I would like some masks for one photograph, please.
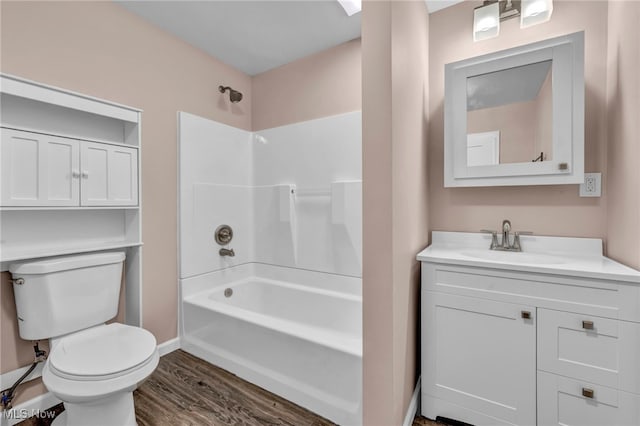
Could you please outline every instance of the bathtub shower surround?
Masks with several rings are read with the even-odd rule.
[[[184,278],[248,262],[258,262],[361,277],[362,250],[361,235],[361,112],[353,112],[265,130],[255,134],[185,113],[180,113],[180,277]],[[220,224],[228,224],[233,228],[234,238],[228,248],[233,248],[236,254],[233,258],[221,258],[218,254],[219,248],[213,238],[213,233]]]
[[[340,424],[362,424],[362,311],[361,288],[362,248],[361,113],[357,111],[251,133],[185,113],[179,115],[180,195],[180,269],[182,304],[182,343],[183,349]],[[221,256],[213,233],[223,223],[233,228],[233,240],[223,247],[234,250],[235,256]]]

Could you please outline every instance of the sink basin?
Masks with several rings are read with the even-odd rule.
[[[548,255],[536,253],[518,252],[495,251],[487,249],[488,250],[474,250],[464,251],[460,253],[464,256],[472,258],[504,263],[526,264],[535,265],[553,265],[568,263],[565,259]]]

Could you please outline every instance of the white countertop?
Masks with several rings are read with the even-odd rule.
[[[431,245],[417,255],[419,261],[467,266],[484,267],[513,271],[518,271],[621,281],[640,284],[640,272],[612,260],[602,255],[602,243],[601,239],[533,236],[520,236],[522,252],[513,252],[493,251],[489,249],[491,238],[491,234],[433,231]]]

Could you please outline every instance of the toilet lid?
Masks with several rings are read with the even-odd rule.
[[[88,377],[93,376],[113,376],[144,363],[153,355],[156,349],[156,339],[151,333],[144,329],[117,323],[113,323],[88,329],[63,338],[50,353],[49,362],[53,368],[64,375]]]

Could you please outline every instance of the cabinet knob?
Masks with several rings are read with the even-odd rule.
[[[80,173],[79,172],[74,170],[73,172],[72,170],[72,178],[78,178],[80,177]]]
[[[521,311],[521,317],[524,319],[531,319],[531,312],[529,311]]]
[[[87,171],[83,171],[81,175],[82,175],[82,178],[87,179],[89,177],[89,173]]]
[[[588,321],[584,320],[586,321],[582,321],[582,325],[583,329],[589,330],[593,330],[594,329],[594,325],[593,321]]]
[[[582,395],[587,398],[594,398],[594,390],[592,389],[586,388],[582,388]]]

